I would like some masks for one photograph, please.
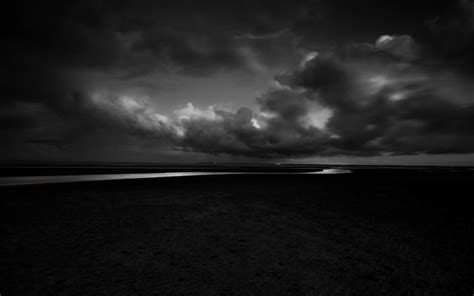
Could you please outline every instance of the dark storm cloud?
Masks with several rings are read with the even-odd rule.
[[[317,153],[318,146],[325,140],[318,137],[319,132],[315,129],[307,129],[298,125],[290,119],[276,119],[269,120],[266,126],[260,127],[255,118],[256,116],[249,108],[240,108],[237,112],[232,112],[221,110],[215,110],[216,118],[204,118],[206,117],[186,119],[182,123],[184,133],[178,141],[180,146],[175,148],[180,150],[210,153],[216,154],[223,153],[256,157],[265,157],[294,156]]]
[[[437,55],[438,60],[442,61],[447,66],[453,68],[457,68],[472,75],[474,67],[474,6],[473,1],[467,0],[460,0],[457,5],[448,10],[443,14],[428,21],[427,24],[430,34],[426,37],[426,43],[433,54]]]
[[[24,131],[19,136],[5,135],[10,139],[32,139],[36,141],[46,141],[52,138],[59,138],[68,143],[96,130],[113,129],[127,133],[149,136],[150,132],[168,130],[161,127],[159,121],[149,115],[150,103],[143,109],[130,110],[122,104],[123,96],[119,93],[102,96],[100,100],[93,99],[97,90],[101,91],[101,81],[112,82],[116,85],[128,84],[137,86],[133,79],[147,81],[147,75],[154,73],[165,73],[200,76],[214,73],[220,69],[236,69],[246,71],[259,71],[268,64],[281,60],[274,56],[293,56],[298,54],[284,52],[294,50],[296,37],[289,31],[284,31],[299,14],[308,1],[283,5],[265,1],[240,1],[236,3],[224,3],[220,1],[135,1],[131,2],[99,1],[45,1],[41,2],[17,1],[10,6],[2,21],[4,48],[1,55],[2,63],[0,87],[2,91],[2,103],[5,107],[1,114],[2,129],[9,130],[20,128]],[[45,112],[23,114],[18,108],[20,104],[31,106],[40,106]]]
[[[431,50],[424,50],[424,44],[419,44],[409,35],[392,36],[383,35],[373,44],[355,44],[320,53],[298,70],[277,76],[279,88],[269,92],[259,99],[261,129],[254,128],[250,137],[237,137],[230,144],[222,145],[215,140],[212,144],[213,150],[229,153],[253,153],[259,155],[299,156],[304,155],[352,155],[469,153],[474,151],[474,104],[472,79],[457,68],[449,68]],[[224,130],[217,138],[235,134],[235,127],[232,131]],[[201,146],[189,145],[195,149],[205,151]],[[246,147],[248,151],[232,149],[236,147]],[[194,133],[186,136],[194,138]],[[470,57],[465,55],[467,63]],[[313,122],[319,119],[319,124]]]
[[[125,80],[155,71],[201,75],[223,68],[247,68],[249,59],[254,55],[263,57],[261,64],[272,63],[284,50],[286,55],[294,55],[289,51],[295,49],[287,43],[296,43],[291,32],[278,33],[288,27],[310,1],[298,1],[290,5],[274,3],[269,1],[241,1],[234,3],[224,3],[220,1],[133,1],[128,2],[102,1],[71,1],[67,3],[50,1],[37,2],[16,1],[2,20],[5,52],[2,56],[2,76],[7,78],[1,82],[4,100],[44,101],[54,105],[74,91],[87,91],[91,82],[98,77]],[[264,42],[259,36],[267,36]]]
[[[302,1],[291,2],[261,1],[174,1],[170,3],[155,1],[112,2],[107,1],[35,2],[18,1],[3,21],[5,47],[2,56],[2,109],[0,113],[1,135],[13,142],[64,148],[74,144],[82,147],[129,143],[162,149],[266,157],[326,155],[367,155],[433,153],[462,153],[474,151],[472,66],[473,62],[473,2],[463,0],[453,7],[452,2],[402,1],[383,3],[379,1]],[[159,85],[153,74],[162,73],[182,76],[201,77],[225,70],[245,71],[249,73],[265,72],[269,68],[281,70],[272,87],[257,99],[257,109],[241,108],[235,111],[217,106],[202,110],[191,104],[173,114],[162,114],[158,99],[121,93],[120,85],[138,86],[139,81]],[[119,85],[109,91],[103,84]]]
[[[171,2],[153,1],[116,2],[100,1],[74,1],[66,3],[46,1],[39,3],[33,3],[18,1],[6,23],[16,24],[6,37],[9,52],[21,60],[25,55],[32,59],[45,60],[53,66],[75,67],[133,73],[141,73],[163,67],[178,71],[201,72],[216,68],[241,66],[241,57],[238,51],[238,45],[235,41],[237,36],[269,36],[291,25],[310,1],[298,1],[290,5],[274,3],[267,1],[241,1],[234,3],[224,3],[220,1],[175,1]],[[273,48],[269,47],[265,53],[271,54]]]

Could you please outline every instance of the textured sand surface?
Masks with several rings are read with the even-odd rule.
[[[40,185],[1,189],[1,273],[0,294],[5,295],[178,295],[182,294],[225,295],[470,295],[474,292],[473,219],[468,192],[474,177],[468,174],[388,175],[372,173],[363,175],[245,176],[211,176],[174,179],[119,181],[73,184]]]

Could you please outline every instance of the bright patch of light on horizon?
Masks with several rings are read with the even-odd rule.
[[[345,174],[352,173],[352,171],[351,170],[343,169],[323,169],[322,171],[314,172],[307,173],[310,174]]]
[[[7,177],[0,177],[0,186],[16,186],[36,184],[50,184],[59,183],[82,182],[113,180],[151,179],[156,178],[185,177],[219,175],[289,175],[312,174],[345,174],[353,172],[345,169],[322,169],[324,170],[313,172],[230,172],[198,172],[177,172],[155,173],[140,173],[118,174],[105,174],[83,175],[68,175],[46,176],[29,176]]]

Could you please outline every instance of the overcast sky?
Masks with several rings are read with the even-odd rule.
[[[15,1],[14,7],[5,9],[2,18],[3,42],[0,112],[0,160],[135,161],[155,162],[248,161],[317,163],[414,164],[474,165],[474,2],[468,0],[439,2],[406,0],[376,1],[309,0],[303,1],[89,1]]]

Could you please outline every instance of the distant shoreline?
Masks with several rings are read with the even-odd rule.
[[[78,182],[104,181],[111,180],[122,180],[145,179],[162,178],[200,176],[219,175],[237,175],[241,174],[252,175],[252,174],[259,175],[305,174],[344,174],[351,173],[351,170],[333,169],[323,169],[323,170],[308,172],[226,172],[166,172],[162,173],[110,174],[71,175],[34,176],[22,176],[0,177],[0,186],[17,186],[41,184],[69,183]]]
[[[226,163],[164,164],[124,163],[54,163],[27,162],[23,163],[0,163],[0,177],[41,176],[97,175],[112,174],[141,174],[166,173],[219,172],[264,173],[308,173],[317,171],[333,169],[338,170],[347,170],[361,172],[373,172],[383,170],[384,172],[417,171],[438,171],[442,172],[451,171],[473,171],[474,167],[466,166],[402,166],[372,165],[348,165],[290,164]]]
[[[474,169],[470,168],[427,168],[423,167],[401,168],[371,167],[372,168],[345,167],[341,167],[311,168],[300,168],[296,167],[292,169],[275,167],[271,169],[259,167],[252,169],[242,167],[236,168],[223,168],[221,169],[188,167],[174,170],[172,168],[142,169],[137,168],[133,170],[112,168],[68,168],[64,167],[56,168],[45,168],[41,167],[33,168],[16,168],[9,170],[0,170],[0,187],[17,186],[41,184],[48,184],[124,180],[187,177],[205,176],[256,175],[262,176],[281,175],[343,175],[347,174],[352,175],[383,176],[388,177],[393,176],[414,175],[430,175],[449,174],[470,175],[474,174]]]

